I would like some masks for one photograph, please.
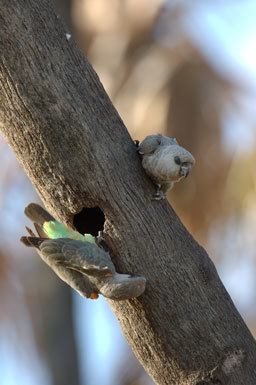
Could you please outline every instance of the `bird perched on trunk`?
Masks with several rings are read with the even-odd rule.
[[[139,296],[144,292],[146,281],[144,277],[138,277],[125,274],[118,274],[115,269],[108,252],[99,247],[93,236],[89,234],[83,235],[62,224],[54,219],[47,211],[37,204],[32,203],[25,208],[25,214],[34,221],[35,227],[40,237],[37,237],[28,227],[27,229],[30,235],[21,237],[21,241],[27,246],[36,247],[39,255],[53,270],[60,278],[85,297],[93,299],[97,299],[99,294],[111,299],[118,300],[128,299]],[[54,239],[47,239],[47,235]]]
[[[156,194],[154,194],[153,199],[158,200],[164,199],[167,197],[167,193],[171,190],[174,184],[182,179],[187,177],[190,171],[191,167],[195,164],[195,160],[191,153],[186,150],[178,144],[177,140],[172,138],[167,137],[160,134],[154,134],[146,137],[140,144],[137,142],[138,152],[142,157],[142,165],[148,175],[158,187]]]

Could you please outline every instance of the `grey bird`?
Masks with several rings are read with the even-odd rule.
[[[94,243],[87,241],[87,237],[83,240],[78,240],[70,238],[55,237],[56,239],[44,238],[45,234],[41,232],[38,238],[28,227],[27,229],[30,235],[21,237],[21,242],[30,247],[35,247],[43,261],[49,265],[52,269],[61,279],[86,298],[97,299],[100,294],[108,298],[115,300],[124,300],[139,296],[145,291],[146,279],[140,276],[132,276],[128,274],[120,274],[116,272],[115,267],[111,260],[109,253]],[[33,214],[33,220],[40,225],[42,221],[49,218],[55,221],[45,210],[38,205],[32,203],[25,211]],[[37,218],[35,213],[39,214]]]
[[[187,177],[192,167],[195,163],[195,160],[191,153],[179,145],[176,139],[167,137],[160,134],[154,134],[146,137],[138,146],[138,152],[142,158],[142,165],[148,175],[158,187],[156,194],[153,195],[153,199],[156,200],[166,199],[168,193],[172,188],[175,183]]]

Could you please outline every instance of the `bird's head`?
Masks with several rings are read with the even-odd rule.
[[[132,298],[140,296],[145,290],[146,284],[146,279],[141,276],[134,276],[123,274],[114,273],[116,274],[103,282],[100,288],[100,293],[106,297],[115,300],[123,300]]]
[[[178,145],[173,145],[172,148],[173,166],[173,170],[175,170],[176,181],[180,180],[187,177],[192,167],[195,163],[195,160],[191,153]]]

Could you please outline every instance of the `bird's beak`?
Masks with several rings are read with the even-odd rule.
[[[186,165],[187,166],[181,166],[181,175],[185,177],[183,178],[187,178],[187,175],[188,177],[190,171],[190,167]]]

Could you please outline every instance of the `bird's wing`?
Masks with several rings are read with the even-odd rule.
[[[90,281],[89,277],[83,274],[77,269],[72,264],[72,262],[68,263],[68,259],[65,259],[65,254],[62,249],[65,240],[52,240],[30,236],[32,237],[22,236],[21,241],[27,246],[36,247],[38,252],[40,256],[62,280],[72,287],[75,290],[79,292],[82,296],[95,299],[98,297],[97,293],[97,289],[94,284]],[[67,262],[67,266],[63,263],[64,264],[57,263],[60,261]]]
[[[151,135],[146,137],[141,143],[138,148],[138,153],[142,155],[147,155],[155,152],[158,147],[160,144],[162,139],[162,135],[160,134],[154,134],[156,135]]]
[[[162,136],[161,139],[161,146],[164,145],[178,145],[178,143],[176,139],[177,138],[171,138],[166,136]]]
[[[108,253],[96,245],[81,241],[65,238],[58,238],[60,239],[46,240],[40,244],[39,249],[46,258],[49,258],[56,263],[69,269],[75,270],[85,275],[98,277],[109,276],[113,275],[115,272],[114,264],[112,263]]]

